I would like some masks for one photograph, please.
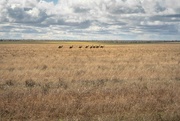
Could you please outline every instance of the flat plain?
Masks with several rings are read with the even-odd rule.
[[[100,121],[136,121],[176,121],[180,120],[180,43],[138,44],[108,44],[88,42],[65,43],[44,43],[34,44],[30,43],[12,44],[0,44],[0,120],[4,121],[9,120],[37,120],[42,121],[46,120],[65,121],[85,121],[89,120]],[[96,46],[103,45],[103,48],[90,48],[91,44]],[[57,48],[62,44],[63,48]],[[73,44],[73,48],[68,48]],[[82,45],[82,49],[78,47]]]

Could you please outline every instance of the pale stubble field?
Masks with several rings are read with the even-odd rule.
[[[166,121],[180,121],[180,43],[143,44],[125,44],[111,45],[105,44],[104,48],[85,48],[85,45],[100,44],[96,43],[77,43],[69,44],[63,43],[64,47],[62,48],[58,48],[59,44],[0,44],[0,120],[58,120],[66,121],[77,120],[91,120],[108,121],[112,120],[135,121],[157,121],[161,120]],[[73,49],[69,49],[70,45],[74,45]],[[78,48],[80,44],[84,48]]]

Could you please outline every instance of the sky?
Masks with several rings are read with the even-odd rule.
[[[180,0],[0,0],[0,39],[35,39],[58,40],[180,40]]]

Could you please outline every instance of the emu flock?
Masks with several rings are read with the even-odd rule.
[[[93,45],[89,46],[91,45],[87,45],[83,47],[86,48],[91,48],[89,49],[96,48],[104,48],[104,46],[102,45]],[[75,48],[76,47],[72,45],[68,47],[70,48],[69,49]],[[83,48],[82,44],[81,46],[78,46],[78,48]],[[63,48],[63,45],[62,45],[57,48]]]

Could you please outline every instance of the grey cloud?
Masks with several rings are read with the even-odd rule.
[[[122,6],[118,6],[114,8],[111,8],[109,11],[109,12],[115,14],[128,14],[141,13],[145,13],[144,9],[140,6],[137,6],[133,8],[130,8]]]
[[[11,26],[0,26],[0,32],[8,32],[13,28],[15,27]]]
[[[33,9],[31,8],[26,7],[22,9],[24,9],[24,11],[29,11]]]
[[[158,35],[164,35],[169,34],[170,35],[174,35],[178,34],[178,31],[176,26],[174,25],[143,25],[145,26],[141,26],[141,28],[144,32],[149,33],[156,33]]]
[[[19,21],[20,20],[24,19],[25,17],[23,11],[23,9],[21,8],[15,7],[17,8],[11,9],[13,8],[8,8],[8,13],[10,17],[14,18],[14,19]]]
[[[155,6],[155,10],[157,13],[165,11],[166,9],[163,5],[162,7],[158,1]]]
[[[180,14],[173,14],[169,15],[165,15],[164,17],[171,17],[180,18]]]
[[[77,7],[74,7],[74,12],[77,13],[85,13],[89,12],[90,9],[88,8],[83,7],[79,6],[75,6]]]
[[[30,28],[32,29],[26,29],[21,32],[23,33],[37,33],[38,31],[34,29]]]
[[[91,22],[87,20],[88,21],[78,22],[70,22],[60,21],[62,22],[57,24],[62,25],[63,25],[77,28],[82,29],[88,28],[91,24]]]
[[[74,27],[82,29],[87,28],[91,25],[91,21],[87,20],[80,22],[75,21],[73,22],[74,21],[70,22],[66,21],[66,19],[61,18],[57,18],[51,17],[53,18],[47,18],[45,21],[45,23],[41,23],[45,25],[43,26],[50,25],[54,25],[63,26],[67,26],[68,28],[68,26],[72,28],[73,27]]]
[[[0,26],[0,32],[9,32],[7,33],[12,32],[28,33],[37,33],[38,32],[37,28],[30,26],[23,26],[23,25],[22,23],[21,28],[17,22],[16,24],[10,25],[3,25],[5,26],[1,25]]]
[[[0,18],[1,25],[0,23],[1,32],[10,32],[13,28],[15,32],[40,34],[53,33],[55,37],[61,36],[59,32],[64,36],[71,35],[75,38],[76,34],[80,35],[92,35],[94,34],[103,36],[108,35],[127,38],[138,37],[141,33],[145,34],[149,36],[160,35],[172,35],[178,38],[180,35],[180,14],[178,10],[180,10],[180,6],[176,5],[174,6],[170,4],[170,0],[164,0],[146,1],[143,2],[139,0],[134,1],[132,0],[91,0],[83,1],[79,0],[75,1],[71,0],[60,0],[55,6],[53,3],[49,3],[45,1],[35,0],[26,0],[23,7],[22,2],[18,4],[18,0],[14,0],[4,1],[4,2],[0,2],[0,11],[1,9]],[[3,27],[3,23],[8,23],[9,25]],[[54,26],[53,29],[50,27]]]
[[[78,27],[82,28],[80,29],[89,28],[87,27],[91,26],[91,21],[87,20],[85,21],[84,21],[81,23],[80,23]]]
[[[152,16],[148,18],[148,21],[156,21],[165,22],[171,24],[175,24],[180,23],[180,14],[171,14],[169,15],[158,15]]]
[[[8,15],[10,19],[12,18],[15,22],[24,23],[39,23],[43,21],[47,18],[47,14],[43,11],[39,10],[35,8],[30,8],[26,9],[28,8],[23,9],[23,8],[16,7],[14,8],[10,8],[6,9],[8,10]],[[32,12],[33,10],[37,10],[38,13],[33,13],[36,14],[39,16],[34,16],[30,13],[27,12]]]

